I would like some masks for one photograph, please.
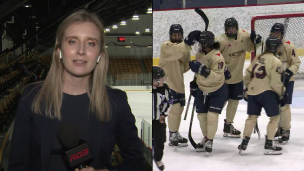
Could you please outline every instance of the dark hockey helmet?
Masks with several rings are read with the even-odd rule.
[[[272,33],[277,31],[281,32],[282,36],[282,38],[285,30],[285,28],[284,24],[280,23],[275,23],[272,27],[270,31]]]
[[[182,36],[183,34],[183,29],[181,25],[179,24],[172,24],[170,27],[169,33],[170,35],[171,36],[173,32],[180,32]]]
[[[236,19],[232,17],[227,19],[226,19],[224,24],[225,32],[228,37],[235,37],[237,35],[238,29],[238,23]],[[236,27],[237,32],[233,34],[228,34],[227,31],[228,27]]]
[[[157,66],[153,66],[152,73],[153,73],[152,78],[153,76],[153,80],[156,80],[161,78],[165,76],[165,73],[163,69]]]
[[[170,27],[169,33],[170,37],[170,41],[173,43],[181,43],[183,40],[183,29],[181,25],[179,24],[172,24]],[[172,35],[174,32],[179,32],[181,34],[181,38],[179,39],[174,38],[173,40]]]
[[[199,37],[197,41],[200,43],[202,48],[208,47],[212,46],[215,42],[214,39],[215,41],[215,37],[213,33],[209,31],[205,31],[201,32]]]
[[[268,37],[266,41],[266,45],[265,52],[270,52],[275,53],[277,52],[277,48],[282,45],[282,40],[274,36],[269,36],[271,37]]]

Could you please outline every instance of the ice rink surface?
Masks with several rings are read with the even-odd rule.
[[[132,112],[135,117],[136,123],[136,125],[138,129],[138,135],[140,138],[140,135],[141,123],[143,119],[147,122],[152,125],[152,97],[151,92],[153,91],[126,91],[128,98],[128,102],[131,108]]]
[[[279,155],[264,155],[264,147],[266,130],[269,119],[263,109],[261,115],[258,119],[258,123],[261,135],[260,141],[257,134],[252,134],[248,147],[242,156],[238,152],[237,146],[241,143],[242,138],[224,138],[223,135],[224,120],[226,115],[226,105],[219,117],[218,129],[213,142],[213,149],[212,153],[208,155],[204,152],[197,153],[188,141],[188,147],[172,147],[168,146],[169,130],[167,126],[167,141],[165,145],[163,161],[166,171],[304,171],[304,80],[296,80],[293,95],[293,103],[291,106],[292,119],[291,117],[291,130],[290,141],[285,145],[280,145],[283,149],[283,154]],[[233,125],[243,133],[246,119],[247,119],[247,101],[241,100],[239,104]],[[184,119],[185,109],[182,118],[181,124],[179,130],[182,136],[188,139],[188,133],[193,103],[193,99],[192,97],[186,121]],[[203,138],[196,113],[194,113],[192,128],[192,136],[195,142],[199,143]],[[192,80],[194,75],[193,71],[189,71],[183,75],[185,79],[186,103],[187,104],[189,94],[189,84]],[[154,162],[153,167],[153,171],[157,171],[158,169]],[[249,65],[249,61],[246,61],[244,69]]]

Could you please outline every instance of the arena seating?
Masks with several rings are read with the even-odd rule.
[[[46,69],[41,67],[42,64],[36,60],[32,59],[38,55],[33,53],[25,57],[21,60],[15,59],[8,64],[2,63],[0,65],[0,132],[4,132],[6,127],[7,129],[10,123],[14,117],[14,114],[17,108],[17,105],[20,99],[21,95],[21,91],[23,87],[30,83],[34,81],[38,81],[40,79],[45,79],[46,73]],[[15,65],[16,61],[20,64],[26,67],[20,67],[20,65]],[[39,77],[34,77],[33,73],[38,76]],[[25,70],[29,70],[26,74]],[[40,64],[40,67],[37,65]]]
[[[146,59],[143,59],[143,61],[148,72],[148,73],[152,73],[152,59],[148,59],[150,58]]]

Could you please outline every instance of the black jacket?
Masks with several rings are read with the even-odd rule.
[[[120,151],[123,161],[116,169],[119,171],[143,171],[145,166],[145,159],[142,150],[140,141],[135,124],[135,119],[128,103],[126,93],[120,90],[107,88],[112,110],[112,118],[110,122],[104,123],[96,119],[95,115],[90,115],[90,147],[93,157],[92,167],[96,169],[101,169],[106,168],[111,169],[111,154],[114,148],[115,142],[117,140]],[[50,161],[53,138],[54,120],[38,114],[31,113],[31,104],[34,97],[38,90],[33,90],[25,100],[22,99],[33,89],[33,85],[31,85],[26,87],[18,106],[15,122],[12,140],[8,171],[48,171]]]

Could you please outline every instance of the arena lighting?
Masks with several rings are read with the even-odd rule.
[[[126,25],[126,21],[121,21],[120,25]]]
[[[148,8],[148,9],[147,13],[150,14],[152,13],[152,8]]]
[[[136,31],[135,34],[140,34],[140,32],[138,31]]]
[[[110,29],[108,28],[107,27],[105,31],[107,32],[110,32]]]
[[[28,7],[32,7],[32,5],[23,5],[23,7],[30,8]]]
[[[146,28],[145,32],[150,32],[150,29],[148,28]]]
[[[127,48],[131,48],[131,46],[124,46]]]
[[[111,28],[116,29],[119,27],[117,25],[112,25],[114,26]]]
[[[133,20],[139,20],[139,16],[138,15],[134,15],[132,19]]]

